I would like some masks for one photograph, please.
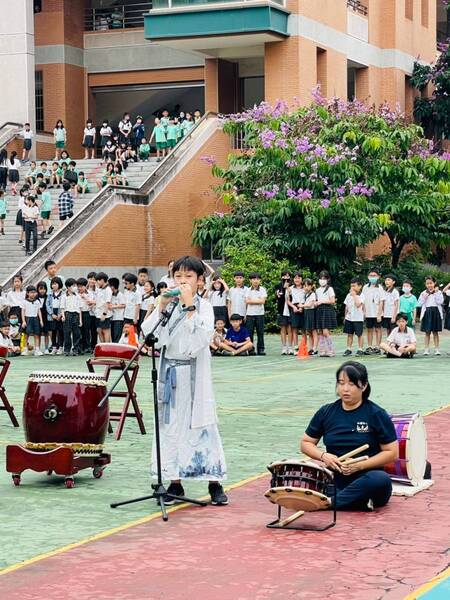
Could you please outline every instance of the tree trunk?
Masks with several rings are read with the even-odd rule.
[[[398,267],[399,262],[401,254],[402,251],[405,245],[405,242],[395,242],[391,239],[391,264],[394,269]]]

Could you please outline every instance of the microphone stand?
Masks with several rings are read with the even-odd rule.
[[[97,406],[101,407],[108,399],[120,381],[131,364],[137,357],[145,345],[150,347],[152,351],[152,365],[151,376],[153,395],[156,457],[157,469],[157,482],[151,484],[154,493],[148,495],[128,500],[110,504],[111,508],[152,499],[156,500],[160,507],[163,521],[168,521],[168,516],[164,502],[164,498],[176,500],[202,506],[207,506],[206,502],[193,499],[168,493],[164,485],[162,477],[160,434],[157,381],[158,381],[158,375],[155,356],[155,346],[158,340],[154,334],[159,326],[166,326],[178,303],[178,300],[169,304],[165,310],[161,311],[160,318],[152,329],[147,335],[144,342],[137,348],[135,353],[123,370],[108,392]]]

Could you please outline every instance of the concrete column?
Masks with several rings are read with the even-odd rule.
[[[218,88],[219,84],[218,63],[218,59],[212,58],[207,58],[205,61],[204,75],[205,85],[205,112],[210,111],[219,112],[219,97]]]
[[[3,84],[1,92],[0,111],[0,124],[6,121],[29,122],[35,132],[35,68],[34,45],[34,24],[33,3],[29,0],[15,0],[11,2],[5,2],[5,6],[0,19],[0,68]]]

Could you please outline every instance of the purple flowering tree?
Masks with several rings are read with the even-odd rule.
[[[314,102],[308,107],[289,107],[281,101],[273,107],[264,102],[254,109],[224,118],[224,131],[245,141],[241,153],[230,155],[228,167],[212,166],[213,173],[220,180],[216,190],[230,211],[222,216],[212,215],[196,221],[194,228],[194,241],[203,247],[211,243],[226,255],[226,247],[242,245],[249,237],[258,239],[260,246],[276,259],[286,258],[293,263],[301,262],[313,269],[325,266],[335,272],[355,258],[356,250],[386,233],[391,245],[392,263],[395,267],[406,244],[416,243],[426,255],[433,244],[441,247],[450,241],[449,215],[450,173],[448,157],[436,154],[430,141],[424,138],[421,127],[406,122],[403,115],[384,106],[376,109],[355,101],[348,103],[337,99],[325,100],[316,89],[313,94]]]

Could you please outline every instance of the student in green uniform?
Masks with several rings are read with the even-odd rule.
[[[415,322],[415,315],[417,306],[417,300],[416,296],[412,294],[412,282],[409,280],[404,280],[402,288],[403,293],[400,298],[399,313],[404,313],[407,317],[407,326],[410,327],[414,326]]]
[[[164,158],[166,154],[167,142],[165,128],[164,126],[158,118],[155,118],[155,124],[150,140],[150,144],[154,137],[155,139],[157,151],[157,162],[160,162],[162,158]]]
[[[171,117],[169,121],[169,123],[167,127],[167,152],[169,152],[176,146],[177,142],[178,127],[175,123],[175,119]]]
[[[139,155],[139,159],[143,161],[148,161],[150,153],[150,145],[145,137],[143,137],[139,146],[138,151]]]
[[[78,175],[77,190],[77,192],[82,194],[89,193],[90,191],[89,184],[87,180],[83,171],[80,171]]]
[[[51,174],[50,187],[52,187],[56,186],[57,188],[60,187],[61,183],[62,170],[59,166],[58,162],[54,161],[52,164]]]
[[[40,216],[42,220],[42,225],[43,229],[41,233],[41,238],[43,238],[48,232],[49,236],[54,230],[51,220],[52,202],[52,197],[49,191],[48,191],[46,183],[42,181],[36,191],[40,200]]]
[[[6,217],[7,209],[7,202],[4,190],[0,189],[0,235],[5,235],[4,228],[4,221]]]
[[[39,173],[42,173],[44,182],[49,186],[51,182],[51,172],[46,162],[44,160],[40,165],[39,169]]]

